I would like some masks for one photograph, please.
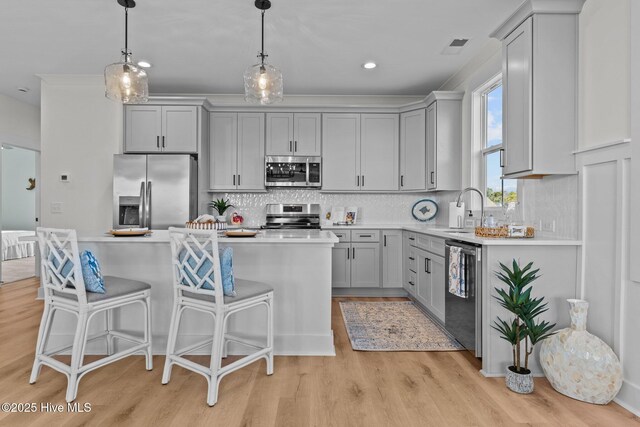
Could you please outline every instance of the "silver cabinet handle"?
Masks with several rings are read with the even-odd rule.
[[[400,181],[400,186],[403,187],[404,185],[403,180],[404,176],[402,175],[401,174]]]
[[[236,176],[234,173],[233,178],[233,184],[235,187],[236,183]]]
[[[434,181],[434,171],[432,171],[430,175],[431,184],[432,184],[436,183]]]
[[[373,236],[370,234],[358,234],[358,237],[366,238],[370,238]]]
[[[362,175],[362,185],[364,188],[365,184],[365,177],[366,176]]]
[[[409,257],[409,260],[413,261],[416,259],[413,257]]]
[[[356,257],[355,255],[356,251],[355,253],[356,248],[354,248],[356,247],[352,248],[353,253],[352,255],[352,259],[355,259]]]
[[[500,154],[500,167],[503,168],[504,166],[504,159],[503,157],[504,149],[501,149],[499,150]]]
[[[165,146],[165,136],[162,136],[162,147],[164,150]]]
[[[411,281],[407,282],[412,286],[415,286],[415,284]]]
[[[146,214],[145,226],[151,229],[152,225],[152,205],[151,207],[152,199],[151,201],[152,193],[152,182],[148,180],[147,185],[147,191],[146,202],[145,206]]]
[[[241,184],[241,175],[239,174],[238,173],[237,178],[238,186],[242,185]]]
[[[431,275],[430,266],[431,259],[427,258],[425,258],[425,272]]]
[[[156,143],[158,150],[160,147],[160,138],[161,137],[157,136],[157,145]]]
[[[305,177],[306,181],[306,185],[309,186],[310,174],[310,165],[309,158],[307,158],[306,161],[306,172]]]
[[[295,152],[299,151],[297,149],[297,141],[294,141],[294,152]]]
[[[145,205],[146,205],[145,200],[145,181],[141,182],[140,193],[139,207],[138,212],[139,210],[139,227],[145,227],[145,214],[146,210]]]
[[[415,238],[409,237],[409,239],[407,240],[414,241],[415,241]]]
[[[348,248],[346,252],[347,252],[347,260],[351,259],[350,258],[350,252]]]
[[[289,151],[292,152],[293,152],[293,145],[292,141],[289,141],[290,147]]]
[[[357,176],[357,187],[360,187],[360,176]]]
[[[387,244],[387,237],[385,234],[383,237],[383,246],[385,246],[386,248]]]

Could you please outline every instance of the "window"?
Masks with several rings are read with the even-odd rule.
[[[483,177],[487,208],[502,207],[518,201],[517,180],[509,179],[502,179],[502,170],[501,161],[503,144],[502,143],[502,83],[499,77],[487,83],[480,91],[480,129]]]

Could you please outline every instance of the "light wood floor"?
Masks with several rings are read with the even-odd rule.
[[[502,378],[486,379],[478,373],[479,363],[466,352],[408,352],[396,353],[356,352],[351,349],[337,302],[335,298],[333,306],[333,324],[337,357],[275,357],[275,375],[266,377],[264,360],[231,374],[222,381],[219,402],[212,409],[206,405],[206,380],[199,375],[174,366],[172,380],[167,386],[160,385],[164,357],[154,356],[154,371],[145,371],[143,357],[131,357],[88,374],[80,383],[77,402],[93,404],[91,412],[80,414],[58,414],[50,413],[14,414],[0,413],[0,425],[83,425],[268,426],[485,426],[550,425],[575,426],[640,426],[640,420],[617,405],[597,406],[576,401],[556,393],[544,379],[536,379],[536,391],[531,395],[521,396],[507,390]],[[28,385],[38,327],[43,303],[35,300],[37,284],[34,278],[0,288],[0,402],[27,402],[64,404],[66,376],[44,367],[36,385]]]

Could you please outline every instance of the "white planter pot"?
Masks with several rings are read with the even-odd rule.
[[[506,370],[505,382],[508,388],[513,391],[522,394],[531,394],[534,390],[534,383],[533,376],[530,371],[526,374],[520,374],[515,372],[510,369],[513,367],[507,367]]]
[[[225,215],[219,215],[215,217],[218,222],[226,223],[227,218],[226,217]]]

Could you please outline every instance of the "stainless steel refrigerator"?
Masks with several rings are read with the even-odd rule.
[[[136,227],[147,227],[151,229],[166,229],[171,226],[184,226],[186,222],[197,216],[197,161],[191,155],[132,155],[114,155],[113,202],[113,229]]]

